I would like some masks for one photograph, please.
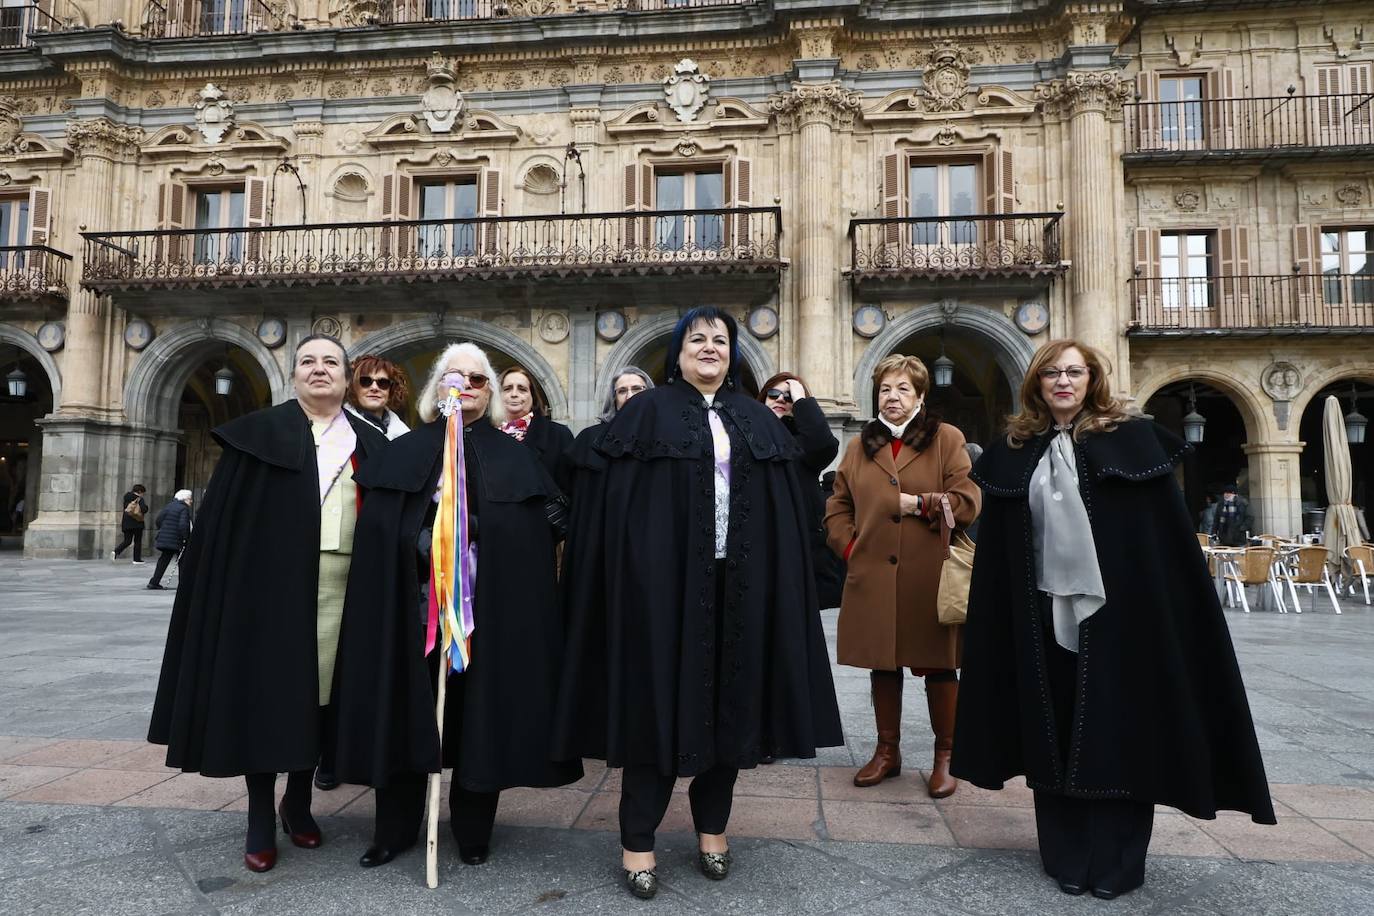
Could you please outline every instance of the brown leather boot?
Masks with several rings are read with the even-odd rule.
[[[856,773],[853,781],[856,787],[869,787],[877,785],[885,779],[900,774],[901,760],[899,745],[902,701],[903,675],[901,671],[883,671],[873,670],[870,675],[872,698],[877,728],[878,742],[871,760]]]
[[[933,763],[928,785],[928,794],[933,798],[943,798],[953,794],[959,782],[950,775],[950,764],[952,753],[958,690],[958,680],[937,680],[927,677],[925,686],[929,713],[935,738]]]

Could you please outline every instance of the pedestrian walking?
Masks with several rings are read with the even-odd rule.
[[[831,548],[847,560],[848,568],[838,626],[837,657],[839,663],[868,669],[878,739],[872,758],[854,775],[854,785],[867,788],[901,772],[900,736],[904,667],[923,679],[934,740],[933,762],[926,788],[931,798],[947,797],[957,789],[948,767],[953,745],[963,627],[940,623],[937,602],[944,553],[941,525],[964,529],[977,517],[982,496],[967,476],[971,465],[962,433],[925,409],[931,376],[923,362],[914,356],[891,355],[880,362],[873,373],[879,413],[849,445],[839,465],[825,515]]]
[[[765,407],[739,391],[738,328],[732,316],[711,306],[688,310],[675,327],[666,356],[667,383],[637,395],[622,407],[597,446],[607,463],[594,495],[578,490],[577,498],[600,500],[603,514],[597,530],[566,550],[591,553],[573,562],[606,570],[605,590],[568,608],[569,644],[554,738],[556,760],[598,757],[623,770],[619,813],[623,868],[630,893],[648,899],[658,892],[654,839],[679,776],[692,778],[688,796],[698,840],[698,866],[708,879],[725,879],[731,868],[727,829],[738,771],[756,766],[764,756],[813,757],[817,748],[844,743],[813,582],[797,447],[790,434]]]
[[[352,374],[345,403],[345,409],[373,424],[391,441],[410,431],[400,415],[408,409],[410,393],[409,379],[404,369],[389,360],[374,354],[367,354],[352,362]]]
[[[1242,547],[1247,544],[1250,533],[1253,529],[1253,520],[1248,500],[1239,495],[1237,484],[1229,483],[1222,487],[1221,500],[1215,505],[1210,532],[1218,544],[1233,547]]]
[[[513,787],[561,787],[582,777],[581,760],[555,764],[550,758],[549,737],[563,641],[554,556],[567,520],[562,498],[534,453],[501,433],[502,404],[493,394],[493,370],[486,354],[472,342],[448,346],[434,364],[418,403],[422,424],[362,467],[358,478],[370,491],[358,521],[355,550],[368,561],[357,565],[350,577],[339,656],[337,775],[342,781],[376,787],[374,839],[359,862],[364,868],[383,865],[416,842],[424,810],[427,775],[451,766],[450,823],[461,861],[475,866],[487,861],[500,792]],[[462,591],[473,596],[470,650],[459,672],[445,671],[442,743],[435,710],[440,660],[437,615],[431,619],[431,583],[453,578],[431,558],[451,553],[454,546],[442,547],[438,505],[448,425],[438,406],[451,386],[462,393],[462,472],[468,537],[476,557]]]
[[[543,394],[533,383],[533,375],[525,368],[517,365],[504,370],[499,377],[499,392],[506,418],[501,425],[502,431],[533,449],[560,489],[565,492],[570,488],[571,469],[567,463],[567,457],[575,438],[567,426],[552,420]]]
[[[154,545],[159,552],[159,557],[152,577],[146,587],[150,590],[163,590],[162,579],[173,559],[179,555],[185,547],[190,537],[192,521],[192,491],[185,489],[176,491],[173,499],[161,509],[155,519],[156,531]]]
[[[387,440],[373,425],[341,409],[350,372],[346,352],[337,339],[310,334],[296,346],[292,378],[297,398],[229,421],[212,433],[222,449],[183,560],[149,732],[149,742],[168,746],[166,765],[212,777],[245,777],[248,796],[244,865],[253,872],[267,871],[277,863],[276,816],[296,847],[317,848],[323,839],[311,812],[311,777],[321,753],[321,720],[327,716],[358,505],[364,494],[354,479],[355,467],[387,447]],[[274,815],[274,783],[279,772],[288,772],[285,793]]]
[[[117,561],[124,550],[132,545],[132,564],[142,566],[142,538],[145,527],[145,519],[149,506],[145,498],[146,488],[141,484],[134,484],[121,500],[122,508],[120,516],[121,539],[112,552],[111,560]]]
[[[1141,886],[1156,806],[1161,804],[1210,820],[1221,810],[1246,811],[1256,823],[1275,824],[1265,773],[1230,636],[1173,470],[1189,446],[1151,420],[1130,417],[1111,392],[1106,361],[1097,351],[1071,339],[1044,344],[1033,356],[1006,437],[990,444],[972,473],[987,495],[973,573],[952,773],[985,789],[999,790],[1007,780],[1022,774],[1033,791],[1042,866],[1065,893],[1111,898]]]

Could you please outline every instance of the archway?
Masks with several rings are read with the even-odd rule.
[[[595,392],[598,408],[615,377],[627,366],[636,366],[645,369],[658,385],[665,381],[664,368],[667,346],[680,315],[674,312],[642,320],[621,337],[611,349],[598,371]],[[742,325],[737,339],[741,363],[741,383],[744,390],[752,395],[757,394],[759,385],[774,373],[773,362],[761,345]]]
[[[1374,415],[1374,373],[1367,372],[1353,373],[1337,380],[1328,379],[1313,395],[1302,410],[1298,426],[1298,439],[1305,443],[1299,459],[1301,504],[1304,533],[1312,533],[1324,524],[1324,511],[1329,502],[1327,492],[1326,453],[1323,420],[1327,397],[1337,396],[1343,418],[1354,410],[1367,417]],[[1374,448],[1367,429],[1365,444],[1349,444],[1351,463],[1351,502],[1368,524],[1371,501],[1374,497]]]
[[[42,453],[42,430],[35,421],[53,411],[58,401],[60,384],[55,391],[56,368],[46,368],[36,354],[48,355],[39,347],[20,346],[22,332],[12,331],[0,337],[0,548],[22,547],[22,532],[37,513],[37,496]]]
[[[172,489],[190,489],[198,501],[223,450],[210,434],[213,429],[230,420],[271,404],[272,399],[266,375],[252,357],[239,348],[225,345],[196,363],[179,393],[177,426],[181,435],[176,450],[176,462],[172,480]],[[222,376],[227,368],[229,376]]]
[[[1231,393],[1219,386],[1194,378],[1174,381],[1158,389],[1145,401],[1145,410],[1154,420],[1180,437],[1184,437],[1184,418],[1194,411],[1206,421],[1202,433],[1202,438],[1184,458],[1179,469],[1180,481],[1190,513],[1200,531],[1203,526],[1202,514],[1210,502],[1220,499],[1223,486],[1235,484],[1240,495],[1249,500],[1253,498],[1251,487],[1250,459],[1244,448],[1250,440],[1242,410]],[[1254,525],[1261,523],[1253,506]]]

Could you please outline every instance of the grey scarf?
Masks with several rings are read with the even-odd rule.
[[[1105,593],[1088,514],[1080,491],[1070,427],[1055,427],[1058,431],[1038,463],[1033,475],[1029,496],[1038,589],[1051,596],[1054,632],[1057,643],[1068,651],[1078,652],[1079,635],[1078,626],[1105,604]]]

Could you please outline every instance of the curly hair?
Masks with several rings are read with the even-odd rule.
[[[366,375],[370,376],[377,372],[384,372],[393,384],[388,394],[387,405],[393,412],[399,414],[405,411],[410,399],[410,386],[407,373],[398,365],[377,354],[367,354],[356,359],[352,365],[352,378],[346,392],[347,402],[356,408],[362,409],[357,396],[357,384],[360,377]]]
[[[1054,419],[1041,391],[1040,371],[1056,362],[1065,351],[1074,347],[1079,350],[1089,371],[1089,381],[1082,408],[1073,422],[1073,439],[1079,442],[1085,434],[1109,431],[1130,417],[1121,402],[1111,394],[1109,383],[1111,365],[1100,351],[1074,339],[1059,339],[1047,342],[1034,353],[1021,385],[1020,394],[1021,410],[1007,418],[1007,442],[1013,448],[1017,448],[1050,429]]]

